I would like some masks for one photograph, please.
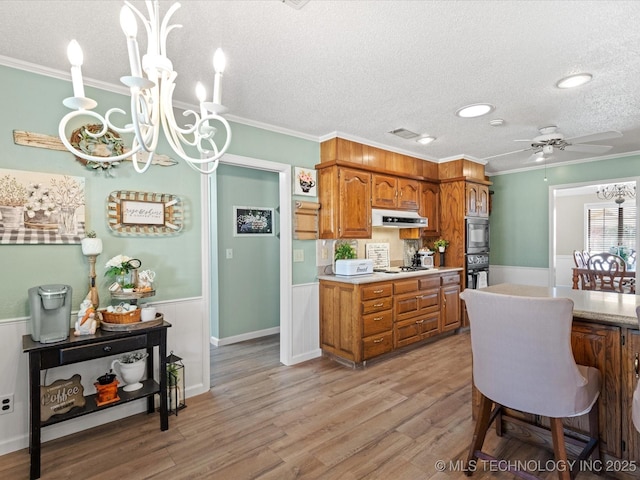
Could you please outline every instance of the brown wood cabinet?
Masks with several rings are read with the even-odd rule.
[[[323,351],[355,365],[362,364],[368,360],[396,349],[441,334],[443,323],[449,331],[460,326],[459,272],[446,273],[411,277],[390,281],[370,283],[360,285],[330,280],[320,279],[320,343]],[[443,302],[448,306],[443,309]]]
[[[627,330],[623,349],[622,366],[624,377],[624,388],[622,394],[622,432],[626,456],[624,457],[635,462],[640,467],[640,433],[635,429],[631,418],[633,394],[640,378],[640,331],[636,330]]]
[[[319,238],[371,238],[371,176],[369,172],[343,167],[333,166],[318,170],[318,182],[319,196],[321,200],[321,208],[319,212]]]
[[[420,189],[420,215],[428,219],[428,226],[422,229],[422,236],[439,236],[439,231],[440,199],[439,184],[428,182],[421,182]]]
[[[449,274],[441,276],[441,290],[442,302],[440,314],[440,318],[441,322],[440,331],[445,332],[459,328],[462,324],[461,316],[460,295],[460,274],[456,273],[454,274]]]
[[[405,280],[394,282],[395,326],[394,330],[395,336],[394,344],[396,348],[411,344],[440,333],[439,321],[440,313],[440,279],[437,275],[429,277],[416,277]]]
[[[465,196],[466,214],[467,216],[482,217],[489,217],[489,189],[487,185],[475,183],[467,182]]]
[[[371,202],[373,208],[411,210],[418,210],[420,197],[420,181],[388,175],[376,174],[371,174],[372,180],[372,197]]]

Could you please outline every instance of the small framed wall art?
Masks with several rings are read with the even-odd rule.
[[[107,202],[108,227],[115,233],[133,235],[161,235],[176,234],[182,230],[184,221],[184,214],[180,198],[170,194],[145,192],[121,191],[110,192]]]
[[[317,190],[316,173],[315,169],[296,167],[294,167],[294,195],[317,196]]]
[[[257,207],[233,206],[234,231],[233,236],[274,236],[274,230],[273,221],[274,219],[274,209],[266,207]]]

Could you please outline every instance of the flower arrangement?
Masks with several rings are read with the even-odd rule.
[[[107,269],[105,273],[106,276],[113,276],[124,275],[128,273],[135,268],[138,268],[131,262],[136,259],[123,255],[117,255],[112,258],[107,262],[105,266]]]
[[[16,178],[9,175],[6,175],[0,178],[0,205],[7,206],[21,206],[25,204],[28,198],[28,193],[26,188],[16,180]]]
[[[25,205],[25,210],[27,217],[31,219],[35,217],[38,212],[41,212],[44,217],[48,218],[59,211],[58,207],[52,199],[48,188],[39,183],[31,183],[27,190],[28,201]]]

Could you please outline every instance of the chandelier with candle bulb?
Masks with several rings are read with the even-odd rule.
[[[119,108],[111,108],[103,116],[93,111],[98,103],[85,96],[81,70],[84,55],[76,39],[71,41],[67,51],[71,67],[73,96],[65,99],[62,104],[74,110],[63,117],[59,125],[59,136],[66,148],[80,158],[101,165],[131,157],[135,171],[142,174],[149,168],[157,147],[161,128],[172,150],[193,169],[204,174],[210,174],[217,168],[220,158],[227,150],[231,140],[231,130],[228,122],[222,115],[227,110],[221,103],[221,78],[225,68],[226,61],[222,50],[218,48],[213,55],[213,65],[215,73],[212,101],[206,102],[206,89],[199,81],[195,89],[201,111],[186,110],[184,114],[191,122],[182,127],[176,122],[172,103],[176,76],[171,60],[165,55],[168,32],[182,25],[169,25],[170,18],[181,5],[174,3],[161,21],[158,2],[146,0],[148,19],[130,3],[125,1],[120,14],[120,23],[126,37],[131,75],[121,77],[121,82],[129,88],[131,116],[127,124],[116,124],[115,117],[127,113]],[[111,129],[119,134],[133,134],[132,148],[123,154],[106,157],[93,155],[77,148],[66,138],[67,125],[78,117],[84,116],[97,120],[101,126],[96,132],[85,129],[86,135],[97,140]],[[148,36],[147,52],[141,62],[137,40],[137,23],[136,16],[140,18]],[[223,125],[225,135],[220,149],[215,140],[218,130],[212,123]],[[185,146],[192,154],[186,153]]]
[[[599,187],[596,194],[599,199],[606,200],[610,200],[615,198],[615,203],[620,205],[625,202],[625,197],[634,198],[636,197],[636,188],[634,184],[620,184],[608,185],[603,187]]]

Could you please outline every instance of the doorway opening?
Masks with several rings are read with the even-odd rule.
[[[278,201],[280,211],[275,229],[280,233],[279,252],[279,287],[280,297],[279,301],[280,319],[280,360],[285,366],[293,363],[291,291],[292,287],[292,264],[291,251],[292,247],[291,212],[291,166],[286,164],[230,154],[226,154],[219,163],[276,173],[278,177]],[[203,248],[202,256],[203,260],[203,286],[204,306],[209,314],[206,329],[207,353],[211,332],[212,311],[217,308],[218,300],[218,289],[217,282],[212,281],[213,272],[217,272],[219,261],[218,257],[216,184],[218,179],[215,173],[202,179],[203,196],[202,200]],[[207,360],[206,371],[209,372],[209,364]]]
[[[549,188],[549,286],[572,286],[573,250],[589,250],[589,244],[596,245],[597,243],[589,241],[589,207],[597,204],[607,206],[607,210],[617,211],[621,204],[635,207],[636,212],[640,199],[627,197],[624,202],[616,203],[614,199],[603,199],[598,197],[596,192],[599,188],[627,183],[636,189],[639,177],[604,180],[600,182],[588,182],[551,186]],[[639,235],[635,235],[634,250],[639,251],[640,240]],[[639,232],[640,219],[636,218],[633,230]],[[606,250],[616,246],[608,242]]]

